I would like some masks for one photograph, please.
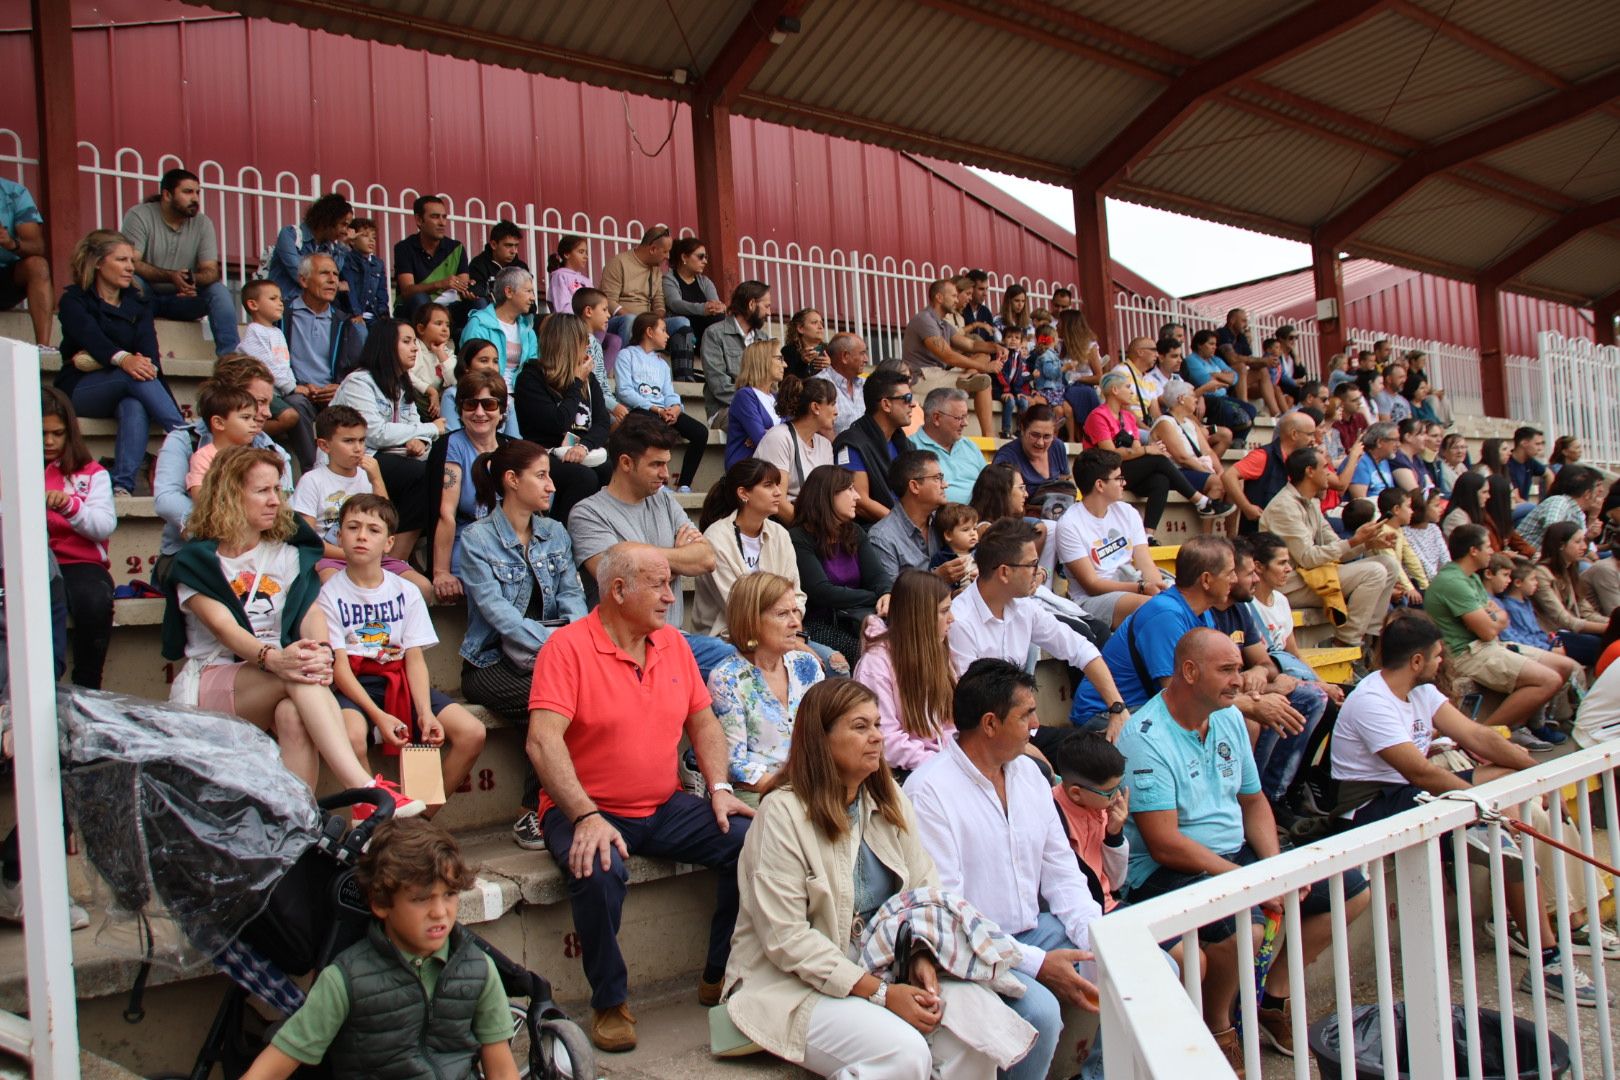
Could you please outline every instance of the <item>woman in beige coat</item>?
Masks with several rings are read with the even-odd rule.
[[[824,1077],[881,1080],[991,1080],[996,1064],[938,1025],[954,999],[969,1009],[974,986],[941,978],[928,958],[915,960],[909,983],[885,984],[850,957],[866,919],[897,891],[939,884],[936,869],[919,840],[912,810],[884,764],[877,702],[870,690],[848,679],[829,679],[809,689],[799,706],[787,762],[760,806],[737,867],[741,904],[725,979],[726,1007],[735,1026],[765,1049]]]

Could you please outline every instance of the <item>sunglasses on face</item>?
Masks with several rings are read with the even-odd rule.
[[[1101,789],[1075,781],[1070,781],[1071,785],[1104,799],[1111,800],[1116,796],[1123,786],[1123,783],[1115,785],[1111,788]]]
[[[883,399],[889,401],[902,401],[909,404],[913,402],[915,396],[911,393],[907,393],[903,395],[894,395]]]
[[[460,409],[465,412],[478,411],[497,413],[501,411],[501,406],[498,400],[493,398],[476,398],[460,402]]]

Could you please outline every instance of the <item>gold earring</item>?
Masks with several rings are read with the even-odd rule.
[[[748,651],[752,651],[756,649],[759,643],[756,639],[749,638],[745,643],[745,647]]]

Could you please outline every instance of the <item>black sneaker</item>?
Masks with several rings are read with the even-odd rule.
[[[1200,518],[1215,520],[1223,519],[1235,512],[1236,508],[1235,504],[1222,500],[1207,500],[1202,506],[1198,507],[1196,512]]]
[[[512,830],[514,842],[522,849],[539,851],[547,848],[537,815],[533,810],[527,810],[515,823]]]

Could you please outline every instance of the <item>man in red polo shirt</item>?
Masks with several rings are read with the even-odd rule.
[[[592,988],[591,1040],[604,1051],[628,1051],[636,1045],[634,1019],[627,1007],[627,970],[615,936],[629,880],[623,860],[634,852],[715,868],[719,876],[718,898],[698,997],[705,1006],[717,1005],[738,907],[736,866],[752,809],[735,797],[727,778],[728,747],[692,652],[679,631],[664,621],[674,598],[669,564],[656,547],[620,542],[602,555],[596,568],[600,605],[582,620],[555,632],[535,660],[527,750],[543,787],[538,811],[547,847],[566,877],[585,972]],[[688,736],[710,795],[708,802],[679,788],[676,757],[683,732]]]

